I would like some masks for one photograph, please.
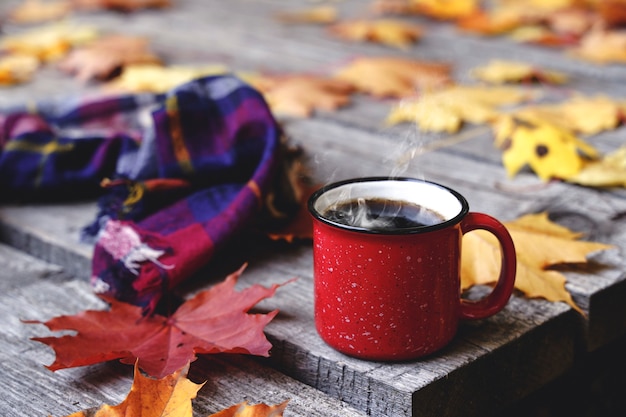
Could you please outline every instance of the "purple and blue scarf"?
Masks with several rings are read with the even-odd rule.
[[[93,260],[92,281],[94,291],[153,310],[163,294],[176,286],[208,262],[219,247],[245,228],[258,216],[272,185],[278,166],[281,130],[260,93],[231,75],[197,79],[165,94],[137,94],[95,99],[80,103],[70,102],[0,113],[0,194],[5,199],[49,198],[63,196],[87,196],[104,191],[99,200],[100,211],[96,222],[85,231],[96,238]]]

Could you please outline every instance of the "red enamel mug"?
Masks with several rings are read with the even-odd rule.
[[[516,269],[516,257],[514,245],[506,228],[497,220],[486,214],[470,212],[466,199],[456,191],[432,182],[408,178],[371,177],[348,180],[327,185],[312,194],[307,206],[314,219],[314,309],[316,329],[325,342],[340,352],[363,359],[388,361],[413,359],[434,352],[449,343],[455,335],[460,319],[481,319],[495,314],[505,307],[513,291]],[[501,271],[496,285],[486,297],[476,301],[462,300],[460,286],[461,244],[463,234],[476,229],[484,229],[496,236],[501,248]]]

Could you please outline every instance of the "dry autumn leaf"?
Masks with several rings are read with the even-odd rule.
[[[576,95],[571,98],[560,103],[528,106],[511,113],[516,119],[535,124],[550,124],[571,132],[591,135],[616,128],[622,122],[623,114],[623,107],[621,102],[602,95],[589,97],[581,95]]]
[[[0,86],[5,86],[17,84],[29,81],[34,73],[38,68],[40,64],[38,59],[30,55],[17,54],[0,57]]]
[[[338,17],[338,13],[335,7],[326,5],[325,5],[302,10],[287,12],[283,12],[276,15],[276,18],[284,23],[298,24],[299,23],[328,24],[335,22]]]
[[[350,103],[350,95],[355,91],[355,87],[349,82],[330,78],[304,74],[291,74],[289,75],[250,75],[244,79],[260,91],[263,95],[274,113],[299,117],[308,117],[316,110],[333,111]]]
[[[413,24],[397,20],[388,20],[383,19],[375,21],[361,20],[346,21],[330,26],[328,29],[330,33],[340,38],[352,41],[363,41],[379,43],[399,48],[406,48],[420,39],[423,31],[420,26]]]
[[[569,51],[573,56],[601,64],[616,62],[621,63],[626,62],[626,31],[611,30],[607,31],[601,30],[593,30],[583,36],[578,46]]]
[[[567,81],[567,76],[563,73],[555,71],[548,71],[523,62],[500,60],[492,60],[485,66],[474,68],[471,74],[476,78],[485,82],[497,84],[537,82],[551,84],[561,84]]]
[[[72,10],[72,3],[68,0],[49,1],[33,0],[26,0],[26,1],[12,10],[9,15],[9,20],[15,23],[38,23],[60,19],[68,15]]]
[[[570,131],[548,123],[534,123],[514,118],[510,116],[501,116],[494,125],[496,140],[496,145],[503,149],[502,162],[510,176],[516,175],[527,164],[542,180],[548,180],[553,178],[566,179],[578,174],[583,166],[585,157],[593,159],[598,157],[598,153],[593,147],[577,137]]]
[[[282,417],[288,403],[288,401],[283,402],[283,403],[271,406],[265,404],[249,405],[245,402],[240,404],[235,405],[229,408],[209,416],[207,417]]]
[[[356,59],[341,69],[335,74],[335,78],[352,83],[360,91],[381,98],[397,98],[408,97],[416,94],[417,90],[426,90],[438,88],[450,83],[450,64],[427,61],[421,61],[398,57],[362,57]]]
[[[242,269],[228,276],[225,281],[199,293],[183,304],[170,316],[153,315],[145,317],[142,308],[115,300],[109,300],[111,309],[104,311],[86,311],[73,316],[60,316],[43,323],[52,331],[74,330],[77,334],[58,337],[42,337],[32,339],[48,345],[55,350],[56,360],[47,368],[54,370],[87,365],[117,359],[125,363],[137,363],[143,371],[152,376],[161,378],[180,368],[186,363],[195,359],[197,354],[234,353],[267,356],[271,346],[263,332],[265,326],[279,312],[276,310],[266,314],[247,314],[248,310],[265,298],[273,296],[279,284],[268,288],[256,285],[239,292],[233,290]],[[27,321],[27,323],[42,323],[37,321]]]
[[[38,27],[21,33],[7,36],[0,42],[0,51],[6,51],[12,53],[30,55],[35,57],[42,61],[50,61],[57,60],[67,54],[71,48],[83,44],[97,38],[97,30],[91,27],[61,23]]]
[[[212,75],[225,74],[228,70],[225,66],[218,64],[202,66],[163,66],[152,64],[132,64],[124,67],[120,76],[105,85],[106,89],[110,90],[128,92],[144,92],[163,93],[177,86],[197,78]]]
[[[587,262],[587,256],[595,252],[612,248],[612,245],[578,240],[581,236],[550,221],[546,212],[524,216],[514,221],[504,223],[510,233],[516,247],[517,259],[517,270],[515,287],[530,298],[543,298],[553,302],[564,301],[576,310],[582,313],[565,287],[566,279],[562,273],[548,268],[561,264],[578,264]],[[463,236],[461,286],[466,289],[474,285],[495,283],[499,274],[500,254],[498,243],[492,235],[483,231],[474,231]]]
[[[623,146],[615,151],[610,153],[595,161],[589,161],[585,163],[580,171],[575,175],[566,179],[567,181],[581,185],[595,187],[626,187],[626,146]]]
[[[128,417],[132,416],[149,417],[192,417],[193,413],[191,400],[196,397],[198,390],[204,385],[194,383],[187,378],[188,365],[174,372],[159,379],[153,379],[142,375],[137,365],[135,365],[134,380],[130,391],[125,400],[117,406],[104,405],[95,410],[91,409],[77,412],[65,417]]]
[[[479,0],[409,0],[413,5],[414,9],[420,13],[436,19],[451,20],[462,18],[476,12],[480,7]]]
[[[149,50],[149,40],[143,37],[122,35],[109,35],[98,39],[82,47],[73,50],[58,64],[61,70],[74,74],[77,79],[83,82],[94,78],[103,79],[109,78],[115,71],[127,65],[148,64],[160,65],[161,61],[156,55]]]
[[[163,8],[171,6],[171,0],[73,0],[74,7],[85,9],[108,9],[119,10],[128,12],[148,8]]]
[[[433,131],[438,132],[445,131],[451,133],[458,131],[464,122],[477,123],[477,124],[489,122],[496,118],[501,113],[496,109],[500,106],[515,104],[533,97],[530,92],[518,88],[508,87],[461,86],[457,85],[438,91],[424,93],[421,97],[413,99],[405,99],[393,108],[387,118],[387,123],[394,124],[405,122],[412,122],[417,124],[422,131]]]

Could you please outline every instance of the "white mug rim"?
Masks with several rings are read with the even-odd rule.
[[[466,199],[458,192],[446,186],[430,181],[408,177],[362,177],[339,181],[323,186],[312,194],[307,202],[308,210],[315,219],[330,226],[345,230],[368,234],[389,235],[401,235],[430,232],[446,228],[459,223],[469,211],[469,205]],[[412,201],[435,211],[445,216],[443,221],[432,225],[402,228],[388,230],[372,229],[344,224],[331,220],[324,216],[322,212],[330,206],[330,203],[320,207],[319,203],[325,195],[336,193],[343,189],[357,184],[375,183],[388,184],[393,182],[402,187],[411,187],[415,184],[419,184],[419,187],[428,187],[430,191],[444,200],[440,204],[454,202],[453,207],[442,210],[440,206],[434,207],[422,201]],[[383,195],[383,197],[404,201],[407,200]],[[382,197],[377,194],[367,197],[371,198]],[[351,198],[347,196],[346,201]]]

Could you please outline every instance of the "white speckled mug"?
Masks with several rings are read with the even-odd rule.
[[[314,193],[309,200],[309,209],[314,219],[314,272],[315,320],[317,331],[328,344],[346,354],[370,360],[406,360],[432,353],[447,344],[455,335],[459,319],[475,319],[488,317],[500,311],[507,303],[514,287],[516,260],[514,245],[505,227],[495,219],[485,214],[470,213],[467,201],[457,192],[435,183],[407,178],[382,178],[376,177],[343,181],[326,186]],[[482,300],[473,302],[460,299],[460,282],[461,243],[463,234],[475,229],[484,229],[496,236],[502,249],[501,273],[495,289]],[[357,223],[357,219],[364,219],[366,223]]]

